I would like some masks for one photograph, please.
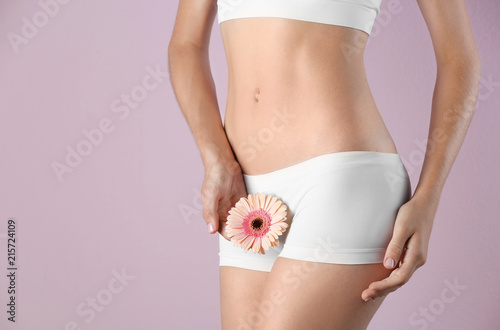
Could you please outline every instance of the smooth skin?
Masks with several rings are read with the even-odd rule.
[[[174,30],[169,47],[169,65],[172,83],[177,99],[198,146],[205,168],[205,177],[202,187],[203,216],[211,234],[219,233],[228,239],[224,230],[229,209],[242,197],[247,195],[242,173],[261,174],[285,167],[324,153],[351,150],[366,150],[397,153],[396,147],[381,118],[370,91],[364,71],[363,52],[369,35],[361,31],[343,27],[276,18],[254,18],[225,21],[220,26],[228,63],[229,85],[226,113],[223,126],[220,114],[208,57],[209,40],[217,9],[215,0],[180,0]],[[365,329],[385,297],[406,283],[415,271],[425,263],[430,236],[442,189],[462,144],[474,112],[480,79],[480,62],[463,0],[416,0],[429,29],[436,56],[437,74],[433,98],[427,149],[420,178],[412,198],[399,209],[395,223],[393,236],[385,254],[384,264],[344,265],[308,262],[278,257],[270,273],[227,266],[220,267],[222,329],[288,329]],[[255,138],[263,126],[276,128],[271,143],[265,143]],[[269,125],[285,114],[289,120],[282,120],[280,129]]]

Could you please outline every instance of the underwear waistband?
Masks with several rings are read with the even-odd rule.
[[[399,153],[391,153],[371,151],[342,151],[319,155],[289,166],[266,173],[262,174],[252,175],[243,174],[245,181],[264,185],[267,183],[272,184],[277,184],[302,177],[306,175],[314,174],[333,170],[337,168],[342,168],[372,164],[385,164],[398,166],[399,174],[405,174],[404,166]]]

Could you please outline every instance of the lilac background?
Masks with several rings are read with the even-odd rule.
[[[72,1],[59,7],[59,12],[45,22],[38,1],[0,1],[0,188],[0,329],[216,329],[220,328],[217,235],[208,235],[201,213],[198,195],[203,179],[203,166],[189,129],[175,100],[168,78],[160,76],[144,98],[128,115],[112,111],[112,104],[124,94],[139,93],[148,67],[167,72],[166,54],[177,8],[177,1]],[[369,329],[499,329],[500,290],[497,277],[500,267],[498,235],[500,231],[498,194],[500,154],[497,149],[500,99],[500,69],[497,62],[500,51],[500,4],[494,0],[475,1],[469,0],[467,4],[483,67],[479,104],[465,142],[444,189],[430,243],[428,263],[416,272],[410,282],[388,298],[375,317]],[[415,1],[401,0],[399,13],[379,17],[366,52],[367,74],[378,106],[416,186],[421,166],[419,143],[427,137],[431,100],[436,70],[430,37]],[[7,221],[11,216],[17,220],[17,323],[6,322],[7,285]],[[103,137],[71,172],[58,179],[50,164],[57,162],[64,163],[68,147],[91,145],[82,130],[94,130],[105,117],[114,129]],[[225,60],[218,24],[214,24],[211,46],[211,62],[221,107],[224,114],[227,83]],[[33,23],[33,14],[43,25],[15,51],[7,38],[10,32],[22,35],[23,16]],[[459,291],[453,302],[443,303],[441,293],[454,279],[467,289]],[[435,312],[432,322],[412,324],[409,317],[416,312],[414,321],[426,319],[419,314],[423,307]],[[100,310],[89,323],[90,299],[96,299]],[[131,278],[117,282],[113,271],[128,273]],[[381,6],[387,15],[388,0]],[[183,216],[181,210],[191,210],[192,214]]]

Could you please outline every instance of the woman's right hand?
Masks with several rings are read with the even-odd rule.
[[[216,162],[205,167],[205,176],[201,191],[201,195],[203,211],[202,215],[206,222],[208,227],[209,233],[213,234],[218,231],[223,237],[230,241],[225,229],[229,210],[238,202],[241,197],[247,197],[247,193],[240,164],[236,161],[230,161],[228,162]]]

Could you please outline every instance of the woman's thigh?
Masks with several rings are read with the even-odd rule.
[[[245,182],[249,193],[265,192],[277,196],[288,206],[290,213],[290,227],[280,238],[280,245],[261,255],[247,253],[220,237],[221,293],[222,313],[224,329],[268,329],[272,330],[317,329],[365,329],[382,300],[364,302],[360,295],[371,283],[387,277],[390,272],[383,267],[382,261],[392,234],[394,220],[400,206],[409,199],[411,191],[407,174],[399,155],[373,152],[355,151],[322,155],[301,163],[263,175],[245,176]],[[393,184],[387,181],[387,173],[403,173],[402,179]]]
[[[222,330],[300,330],[304,329],[317,330],[323,329],[334,330],[365,329],[384,298],[366,302],[361,299],[361,293],[373,282],[387,277],[391,273],[380,264],[344,265],[305,261],[279,257],[276,261],[271,272],[258,271],[228,266],[220,266],[221,310]]]
[[[262,292],[259,311],[261,318],[255,318],[251,329],[260,330],[338,330],[365,329],[382,302],[383,298],[366,302],[361,297],[362,291],[368,287],[371,282],[383,279],[389,275],[390,271],[384,268],[382,264],[344,265],[298,260],[280,257],[276,261],[263,287],[254,288]]]
[[[220,295],[222,330],[254,329],[250,326],[253,324],[255,318],[258,318],[257,312],[262,293],[270,273],[269,272],[253,270],[229,266],[220,266]]]

